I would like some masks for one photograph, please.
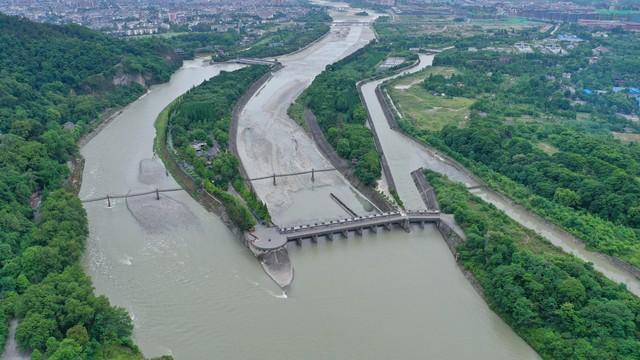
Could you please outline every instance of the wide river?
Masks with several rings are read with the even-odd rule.
[[[113,201],[111,209],[104,203],[86,203],[90,231],[84,263],[98,293],[107,295],[113,303],[129,310],[135,322],[135,339],[146,356],[173,354],[176,359],[486,359],[535,359],[536,353],[492,312],[462,274],[439,233],[431,226],[423,230],[382,232],[327,243],[309,244],[289,249],[296,273],[294,284],[286,297],[263,272],[258,262],[216,216],[206,211],[184,192],[169,193],[158,201],[152,197]],[[154,121],[161,110],[177,96],[222,70],[234,70],[235,65],[213,65],[197,60],[188,62],[165,84],[154,86],[148,94],[129,106],[81,150],[86,161],[80,198],[177,185],[153,156]],[[274,128],[274,136],[265,137],[273,146],[297,138],[302,146],[301,158],[312,164],[323,161],[305,135],[284,119],[274,120],[289,104],[283,103],[280,110],[270,99],[280,99],[289,103],[326,63],[333,62],[362,46],[372,37],[368,26],[343,24],[333,27],[328,37],[284,62],[283,72],[306,62],[314,65],[308,73],[296,69],[290,83],[276,75],[277,88],[267,83],[261,93],[267,94],[291,85],[292,96],[261,98],[257,104],[273,111],[264,113],[262,120]],[[295,220],[297,215],[286,210],[291,207],[304,216],[328,213],[318,211],[333,205],[326,200],[327,190],[316,191],[294,183],[295,192],[287,194],[289,188],[277,185],[283,193],[272,192],[271,210],[282,220]],[[352,203],[354,198],[348,185],[337,176],[330,184],[337,184],[338,192]],[[276,152],[264,159],[274,168],[288,168],[272,158]],[[352,12],[334,13],[336,19],[356,19]],[[343,215],[333,206],[326,216]],[[294,129],[284,136],[282,125]]]

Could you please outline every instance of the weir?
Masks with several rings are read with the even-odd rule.
[[[250,241],[253,246],[262,250],[269,250],[284,246],[289,242],[300,244],[302,240],[309,239],[315,242],[320,237],[325,237],[329,240],[333,240],[333,235],[339,235],[346,237],[350,231],[362,236],[363,231],[367,229],[376,233],[379,227],[389,231],[395,226],[409,232],[411,224],[417,224],[421,226],[427,223],[439,223],[442,217],[439,210],[412,210],[410,211],[398,211],[333,220],[320,223],[305,224],[287,227],[278,227],[259,228],[252,234],[254,238]]]

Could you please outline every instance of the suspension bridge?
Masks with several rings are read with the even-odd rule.
[[[157,188],[155,189],[137,192],[129,192],[125,194],[107,194],[103,196],[89,198],[80,200],[83,203],[89,203],[101,201],[107,201],[107,205],[111,207],[111,200],[114,199],[129,198],[150,195],[155,195],[156,200],[160,200],[160,194],[172,192],[182,191],[185,189],[179,188],[173,188],[161,189]],[[281,178],[306,175],[311,175],[311,181],[314,182],[317,173],[323,173],[327,172],[338,171],[338,168],[312,169],[308,170],[290,173],[278,174],[275,173],[271,175],[251,178],[241,178],[245,181],[250,182],[272,179],[273,186],[277,185],[276,178]]]

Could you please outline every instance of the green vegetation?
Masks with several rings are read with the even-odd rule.
[[[431,67],[418,73],[420,75],[415,75],[401,81],[391,83],[386,88],[397,106],[399,111],[410,120],[419,128],[434,131],[438,131],[448,125],[459,126],[463,126],[468,118],[470,113],[469,109],[475,100],[461,97],[452,97],[429,91],[423,86],[418,86],[425,77],[433,76],[434,74],[446,76],[452,76],[453,70],[449,68]]]
[[[151,36],[153,38],[142,40],[135,40],[141,42],[160,43],[172,48],[182,50],[184,58],[193,58],[199,53],[211,53],[221,49],[231,51],[239,49],[239,44],[241,37],[237,31],[231,30],[223,33],[213,32],[198,32],[176,33],[169,33]]]
[[[316,115],[318,122],[328,140],[341,156],[353,162],[356,176],[366,185],[373,185],[381,173],[380,162],[370,130],[365,126],[367,117],[366,111],[361,103],[356,86],[357,82],[369,77],[387,75],[417,58],[417,54],[407,51],[412,47],[440,47],[452,45],[456,40],[444,35],[414,36],[409,34],[412,25],[398,25],[386,17],[377,21],[375,27],[381,39],[378,43],[371,44],[334,64],[327,66],[326,70],[317,77],[309,88],[303,93],[290,110],[291,116],[300,121],[298,116],[306,106]],[[459,124],[465,121],[468,114],[466,108],[475,101],[470,99],[439,97],[433,96],[430,104],[415,103],[415,117],[422,120],[422,124],[428,125],[426,119],[430,118],[435,107],[442,107],[438,112],[437,125],[433,125],[434,130],[440,128],[448,123],[455,122]],[[376,69],[378,65],[392,55],[406,58],[405,63],[381,73]],[[536,34],[536,30],[530,30],[519,35],[523,38]]]
[[[77,196],[62,189],[69,172],[66,162],[78,156],[76,141],[105,109],[125,105],[144,92],[144,86],[132,80],[146,84],[167,80],[180,61],[172,57],[173,51],[159,44],[120,41],[78,26],[57,26],[32,23],[24,19],[0,15],[0,188],[0,348],[4,347],[7,322],[14,317],[19,320],[16,336],[20,348],[33,351],[32,359],[85,359],[118,358],[108,354],[130,354],[129,358],[142,358],[131,339],[132,322],[124,309],[111,306],[105,297],[94,295],[90,279],[82,272],[78,263],[83,252],[88,231],[86,214]]]
[[[246,29],[230,29],[224,32],[211,31],[211,26],[206,25],[178,28],[171,32],[154,35],[142,35],[135,38],[134,42],[138,44],[147,44],[151,46],[159,46],[179,50],[180,56],[187,58],[193,58],[198,54],[211,54],[213,59],[217,61],[223,61],[238,57],[271,57],[286,54],[302,48],[328,32],[331,19],[324,8],[315,7],[310,9],[308,13],[293,20],[293,22],[277,25],[259,25],[257,29],[261,32],[248,33]]]
[[[231,72],[222,72],[217,76],[190,90],[173,103],[166,112],[170,141],[185,169],[189,172],[191,176],[209,192],[224,203],[226,211],[234,223],[242,230],[250,230],[255,224],[255,220],[251,213],[240,200],[226,191],[232,184],[246,204],[257,217],[266,222],[271,221],[266,205],[262,203],[240,178],[239,159],[228,150],[229,132],[233,108],[236,103],[255,81],[270,71],[269,66],[252,66]],[[157,129],[162,132],[166,124],[162,118]]]
[[[640,46],[622,44],[637,43],[637,35],[613,32],[608,39],[592,39],[577,46],[566,56],[545,55],[541,53],[515,55],[486,50],[469,53],[466,46],[486,46],[486,40],[466,39],[460,47],[437,56],[434,64],[455,68],[456,73],[451,76],[432,75],[422,85],[427,91],[474,101],[468,123],[463,127],[453,124],[438,128],[418,127],[413,121],[400,121],[401,127],[408,133],[439,148],[461,162],[495,188],[507,194],[523,205],[564,228],[587,243],[590,248],[618,257],[640,267],[640,161],[640,144],[616,140],[610,132],[638,131],[640,127],[616,113],[633,114],[639,111],[637,101],[627,94],[611,92],[612,86],[633,87],[640,82],[635,63],[640,51]],[[596,45],[609,48],[597,63],[588,62]],[[522,34],[505,35],[494,40],[503,44],[509,39],[522,39]],[[587,87],[594,89],[608,89],[607,93],[589,95],[580,90]],[[400,99],[399,106],[403,111],[407,108]],[[589,36],[576,30],[581,38]]]
[[[166,81],[170,75],[182,62],[178,59],[173,58],[173,50],[156,44],[121,41],[75,25],[59,26],[32,23],[24,19],[0,15],[0,87],[0,132],[12,133],[25,138],[37,138],[49,127],[69,122],[76,124],[76,135],[81,134],[90,122],[98,117],[104,109],[124,105],[141,95],[146,89],[139,82],[150,83]]]
[[[458,246],[459,260],[478,279],[492,308],[545,359],[637,359],[640,355],[640,301],[622,286],[615,284],[594,270],[591,265],[559,250],[531,231],[520,226],[503,213],[470,193],[460,184],[454,184],[438,174],[427,172],[426,176],[434,187],[443,211],[454,215],[466,234],[467,241]]]
[[[377,65],[384,61],[388,56],[403,56],[411,61],[416,58],[416,54],[402,53],[394,53],[391,47],[375,44],[371,44],[340,61],[327,67],[325,71],[319,75],[297,101],[313,111],[321,128],[324,132],[330,144],[334,146],[340,156],[353,162],[356,176],[366,185],[373,185],[381,175],[380,159],[375,147],[374,140],[370,129],[366,127],[367,114],[360,100],[356,84],[360,80],[377,74]],[[396,67],[378,75],[390,74]]]
[[[288,108],[287,112],[289,117],[293,119],[296,123],[306,129],[307,127],[306,120],[305,122],[304,115],[305,109],[304,105],[300,102],[296,101]]]
[[[392,18],[388,17],[379,18],[375,23],[375,28],[382,41],[391,41],[398,46],[410,47],[441,48],[460,43],[471,38],[476,42],[483,40],[494,43],[506,33],[516,33],[524,39],[536,37],[541,35],[540,29],[549,26],[545,23],[540,23],[515,17],[496,17],[495,11],[492,15],[490,8],[486,8],[486,19],[482,17],[474,19],[455,18],[438,15],[403,15]]]
[[[319,38],[330,30],[329,24],[332,18],[327,14],[326,9],[316,9],[309,11],[306,15],[294,20],[298,23],[269,33],[264,36],[258,41],[247,49],[239,51],[235,56],[250,57],[271,57],[286,54],[302,48],[313,41]]]

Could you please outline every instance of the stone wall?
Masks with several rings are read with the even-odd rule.
[[[262,86],[272,77],[274,73],[282,69],[283,65],[279,64],[272,67],[271,71],[263,76],[252,84],[249,88],[236,103],[233,109],[229,133],[229,148],[232,153],[240,160],[240,159],[237,147],[237,140],[239,117],[245,105]],[[243,178],[249,178],[242,162],[243,161],[239,161],[240,164],[239,169],[240,173]],[[253,184],[249,181],[248,184],[249,188],[254,192]]]
[[[395,210],[394,206],[387,201],[381,194],[371,187],[364,184],[358,179],[353,170],[351,162],[339,156],[336,151],[326,139],[314,115],[309,109],[305,109],[304,117],[311,136],[321,152],[342,175],[357,189],[382,211],[391,211]]]

